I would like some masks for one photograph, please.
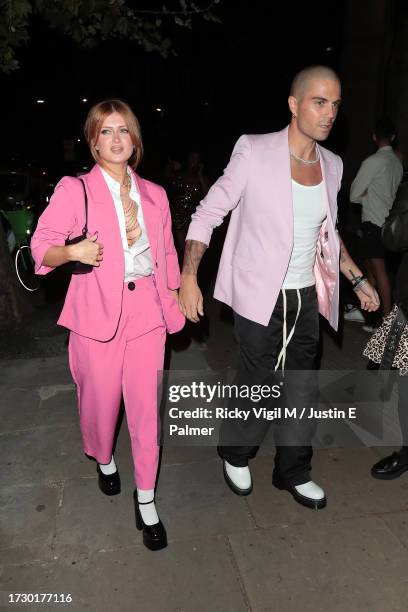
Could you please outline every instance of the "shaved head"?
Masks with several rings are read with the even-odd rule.
[[[334,70],[329,67],[321,65],[314,65],[306,68],[300,71],[294,78],[292,82],[289,95],[294,97],[300,101],[311,87],[313,82],[318,79],[330,80],[337,82],[340,86],[340,79]]]
[[[327,139],[337,116],[341,100],[341,87],[338,75],[330,67],[317,65],[308,67],[299,72],[293,80],[288,101],[289,109],[292,114],[291,125],[291,132],[304,137],[309,140],[320,141]]]

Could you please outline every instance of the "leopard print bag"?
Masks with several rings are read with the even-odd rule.
[[[389,315],[385,317],[381,325],[374,333],[368,342],[363,352],[365,356],[375,363],[381,364],[381,368],[388,369],[395,368],[399,370],[399,374],[404,376],[408,374],[408,325],[402,310],[396,304]]]

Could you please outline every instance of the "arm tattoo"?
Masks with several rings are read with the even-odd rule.
[[[340,250],[340,260],[343,264],[347,259],[346,253],[347,254],[345,247],[341,241]]]
[[[182,273],[185,274],[197,274],[198,268],[204,253],[208,247],[204,243],[194,240],[187,240],[185,246],[184,259]]]

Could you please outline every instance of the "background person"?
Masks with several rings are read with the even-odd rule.
[[[362,238],[361,243],[362,256],[370,283],[377,288],[380,297],[382,312],[385,317],[390,313],[392,305],[392,298],[391,285],[387,271],[385,259],[386,253],[381,237],[381,229],[392,207],[398,187],[403,175],[403,168],[400,159],[394,152],[392,146],[395,139],[396,130],[392,122],[387,118],[382,118],[376,125],[373,136],[374,141],[377,147],[377,152],[364,160],[351,186],[350,197],[351,202],[362,204]],[[365,326],[366,331],[373,331],[373,326]]]
[[[199,203],[207,193],[209,187],[208,180],[205,174],[204,165],[202,161],[200,151],[193,150],[189,152],[184,163],[176,174],[172,186],[170,202],[173,232],[180,265],[183,260],[185,241],[192,214],[194,213]]]
[[[385,318],[383,323],[375,332],[364,350],[364,355],[376,363],[381,363],[386,345],[394,332],[393,325],[398,315],[403,325],[403,329],[398,343],[396,341],[396,349],[390,360],[390,366],[399,371],[397,379],[398,387],[398,411],[402,435],[402,446],[400,450],[382,459],[372,467],[371,473],[374,478],[386,480],[395,479],[408,470],[408,325],[402,321],[408,318],[408,182],[400,186],[392,212],[383,227],[382,236],[386,248],[390,250],[403,253],[401,262],[397,273],[394,292],[395,304],[390,314]]]
[[[77,261],[94,266],[89,274],[73,275],[58,323],[70,329],[69,352],[71,372],[77,387],[80,422],[84,452],[96,459],[99,487],[107,496],[120,493],[120,480],[112,452],[122,392],[132,446],[136,490],[134,494],[137,526],[143,530],[143,542],[153,550],[167,546],[166,532],[157,514],[154,498],[159,452],[157,440],[157,372],[162,369],[166,331],[176,332],[184,326],[184,318],[178,308],[179,269],[171,231],[171,222],[167,197],[162,188],[138,176],[135,172],[142,154],[142,140],[138,121],[129,106],[120,100],[113,99],[97,103],[89,112],[85,125],[85,136],[96,164],[89,173],[82,176],[88,196],[88,218],[89,238],[76,244],[65,245],[66,238],[80,234],[85,222],[84,193],[79,179],[66,176],[58,184],[48,206],[40,218],[31,243],[38,274],[45,274],[69,261]]]

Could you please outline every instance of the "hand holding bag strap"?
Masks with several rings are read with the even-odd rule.
[[[88,222],[88,201],[86,189],[84,181],[80,177],[79,179],[81,182],[83,188],[84,194],[85,216],[85,224],[80,235],[73,238],[68,238],[64,241],[66,245],[75,244],[84,240],[87,238],[88,228],[87,224]],[[68,273],[73,274],[85,274],[90,272],[93,270],[93,266],[90,264],[85,264],[81,262],[77,261],[71,261],[64,264],[60,267]]]

